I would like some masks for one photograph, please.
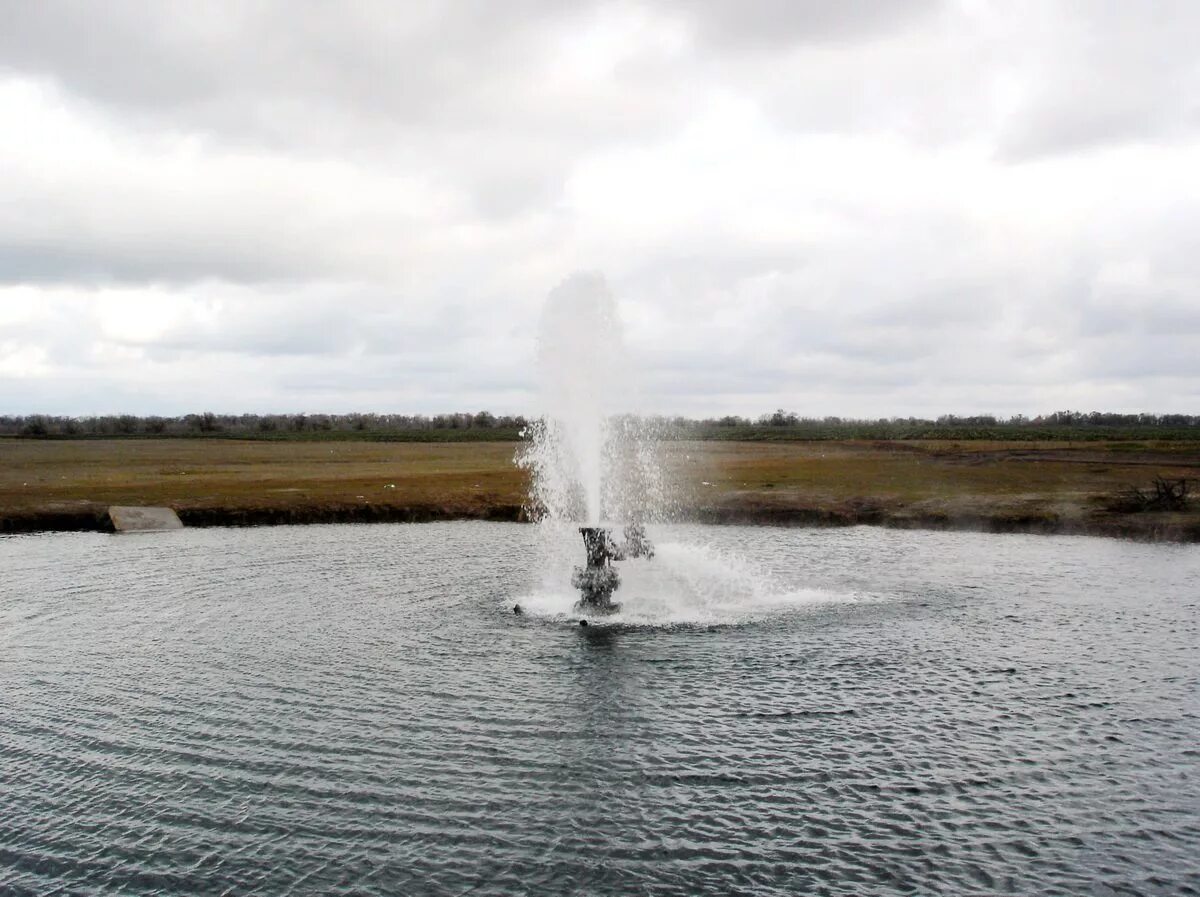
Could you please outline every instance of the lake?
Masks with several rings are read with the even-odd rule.
[[[535,526],[453,523],[195,530],[147,535],[53,534],[0,538],[0,894],[49,894],[1200,894],[1200,547],[1083,538],[926,532],[681,526],[653,531],[659,556],[622,565],[621,615],[585,628],[576,623],[561,560]]]

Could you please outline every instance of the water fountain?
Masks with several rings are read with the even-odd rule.
[[[534,582],[514,611],[559,619],[573,614],[584,618],[610,617],[653,624],[739,621],[797,606],[845,599],[816,590],[783,589],[762,566],[710,545],[694,532],[680,540],[679,529],[657,529],[653,546],[648,532],[682,516],[669,489],[660,453],[668,444],[656,419],[636,415],[639,381],[625,349],[615,303],[602,275],[578,273],[550,292],[540,323],[537,352],[540,416],[531,423],[515,462],[530,472],[529,514],[536,522]]]
[[[586,561],[571,571],[570,582],[581,593],[575,609],[583,613],[608,614],[620,608],[611,600],[621,581],[613,562],[654,556],[644,525],[662,518],[665,501],[652,428],[629,412],[634,386],[612,295],[602,275],[578,273],[550,293],[539,329],[538,362],[542,416],[530,425],[526,444],[516,461],[531,472],[530,511],[546,533],[545,542],[560,553],[564,536],[573,530],[582,535]],[[613,537],[614,528],[623,526],[623,541]],[[563,564],[550,564],[557,574]]]

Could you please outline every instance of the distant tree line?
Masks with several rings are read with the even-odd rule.
[[[762,426],[785,427],[893,425],[957,427],[1035,426],[1172,427],[1200,427],[1200,415],[1168,414],[1059,411],[1030,418],[1020,414],[1007,418],[999,418],[993,415],[960,416],[952,414],[942,415],[934,420],[914,417],[902,418],[898,417],[871,419],[844,418],[833,416],[820,418],[802,417],[795,413],[780,409],[770,414],[764,414],[753,420],[743,417],[729,416],[692,422],[703,426]]]
[[[780,409],[754,419],[732,416],[694,421],[677,419],[676,426],[697,438],[730,439],[983,439],[1010,440],[1144,438],[1171,439],[1200,439],[1200,415],[1061,411],[1030,417],[1020,414],[1005,418],[989,415],[942,415],[935,419],[908,417],[861,419],[832,416],[813,419]]]
[[[236,438],[302,438],[306,435],[339,434],[367,436],[373,434],[472,431],[520,431],[527,421],[521,416],[498,416],[486,411],[474,413],[415,415],[362,413],[340,414],[249,414],[233,415],[202,412],[175,417],[139,416],[129,414],[74,417],[42,415],[0,416],[0,435],[40,438],[224,436]]]
[[[1039,416],[943,415],[935,419],[911,417],[863,419],[828,416],[814,419],[781,409],[752,418],[731,415],[716,418],[654,417],[663,436],[679,438],[745,440],[808,439],[982,439],[1011,440],[1131,438],[1200,439],[1200,415],[1061,411]],[[33,438],[208,437],[271,439],[345,439],[431,441],[519,439],[527,418],[482,412],[423,415],[358,413],[342,414],[253,414],[231,415],[202,412],[175,417],[119,415],[73,417],[42,415],[0,416],[0,436]]]

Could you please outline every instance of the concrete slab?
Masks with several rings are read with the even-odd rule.
[[[168,507],[149,507],[113,506],[108,509],[109,520],[116,532],[149,532],[182,529],[183,525],[175,511]]]

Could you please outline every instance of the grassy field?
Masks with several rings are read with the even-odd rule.
[[[1123,489],[1148,486],[1156,475],[1176,479],[1200,476],[1200,443],[1183,441],[998,442],[933,440],[929,441],[673,442],[663,445],[670,478],[674,480],[683,516],[702,519],[789,523],[870,523],[1090,532],[1188,540],[1200,538],[1200,507],[1194,499],[1185,511],[1132,513],[1112,509]],[[526,494],[526,476],[512,465],[513,442],[413,443],[160,439],[60,441],[0,440],[0,529],[82,528],[111,504],[171,505],[191,524],[469,517],[517,518]]]
[[[679,475],[678,482],[693,507],[719,509],[734,517],[739,509],[760,517],[802,509],[841,514],[872,522],[957,523],[976,525],[986,520],[1037,529],[1037,523],[1068,529],[1117,523],[1112,507],[1125,489],[1148,487],[1156,475],[1176,479],[1200,475],[1200,442],[1025,443],[973,441],[955,443],[938,440],[896,442],[706,443],[684,460],[692,472]],[[1200,509],[1194,502],[1187,511],[1175,514],[1143,514],[1134,528],[1195,523]]]
[[[0,516],[12,519],[58,514],[88,514],[113,504],[168,505],[204,520],[204,512],[252,512],[265,521],[286,511],[295,519],[322,519],[322,513],[338,514],[352,508],[425,508],[446,516],[484,516],[495,507],[518,508],[525,498],[525,477],[512,466],[514,443],[409,443],[206,440],[187,439],[127,440],[71,441],[0,440]]]

